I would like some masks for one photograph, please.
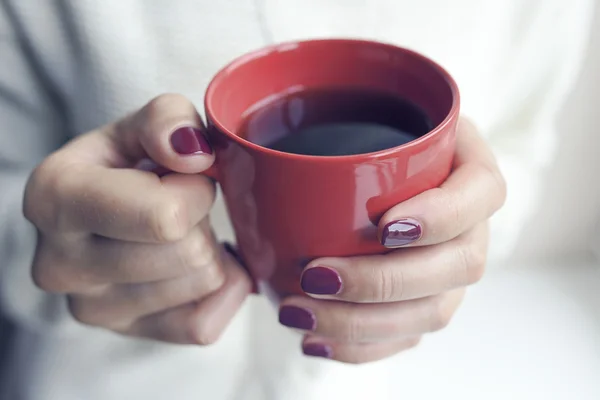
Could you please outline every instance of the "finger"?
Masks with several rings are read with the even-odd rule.
[[[113,124],[108,125],[71,143],[66,151],[84,162],[92,160],[108,167],[132,167],[141,160],[149,158],[156,163],[172,171],[189,174],[198,173],[208,169],[214,161],[214,154],[205,136],[205,129],[201,119],[193,104],[186,97],[176,94],[165,94],[155,98],[138,111]]]
[[[116,328],[124,326],[139,318],[201,299],[218,290],[226,282],[226,275],[219,259],[197,272],[179,278],[163,280],[155,282],[135,284],[111,285],[104,290],[93,290],[89,292],[69,296],[69,302],[71,313],[80,321],[92,325]]]
[[[303,342],[302,347],[303,353],[308,356],[326,358],[346,363],[359,364],[377,361],[394,355],[398,353],[415,347],[419,344],[421,337],[419,336],[409,337],[393,341],[354,344],[352,343],[340,343],[314,336],[306,336]]]
[[[424,246],[448,241],[482,221],[487,219],[503,205],[506,194],[506,186],[491,151],[483,139],[469,122],[462,120],[457,132],[456,150],[453,171],[446,181],[438,188],[431,189],[395,206],[385,213],[379,224],[380,243],[389,248],[404,246]]]
[[[116,329],[128,325],[134,320],[144,316],[156,313],[201,299],[219,288],[224,282],[224,274],[219,271],[219,277],[208,276],[198,273],[189,276],[151,283],[123,285],[115,285],[102,292],[94,291],[90,294],[81,294],[69,296],[70,311],[78,321],[91,325]]]
[[[47,205],[35,222],[41,230],[70,236],[74,233],[91,233],[115,239],[139,242],[170,242],[182,239],[188,231],[207,215],[215,197],[214,183],[209,179],[200,175],[170,175],[160,178],[148,172],[123,169],[107,169],[102,167],[92,166],[69,171],[61,175],[62,179],[53,186],[45,198],[56,199],[51,204]]]
[[[464,295],[464,289],[457,289],[439,295],[426,298],[394,303],[372,304],[357,304],[335,301],[326,301],[298,296],[287,298],[282,302],[279,312],[279,322],[288,327],[306,331],[342,342],[355,343],[400,339],[406,336],[413,336],[442,329],[448,324],[460,304]]]
[[[220,289],[198,302],[167,310],[163,312],[145,317],[136,321],[129,327],[121,331],[123,334],[174,343],[207,345],[216,342],[244,301],[251,291],[251,282],[248,276],[230,255],[226,255],[224,265],[227,276],[226,282]]]
[[[214,157],[200,131],[201,122],[192,104],[180,95],[165,95],[157,98],[136,113],[119,122],[78,137],[49,157],[36,169],[27,185],[24,207],[25,216],[43,230],[84,230],[88,228],[91,232],[112,237],[120,238],[114,231],[121,232],[122,226],[131,226],[123,233],[128,239],[133,235],[128,231],[135,230],[149,218],[171,220],[174,212],[186,213],[187,209],[180,209],[188,194],[198,200],[198,193],[206,184],[196,184],[204,179],[200,177],[178,178],[178,184],[168,185],[153,174],[142,171],[129,170],[141,159],[150,157],[170,170],[185,173],[196,173],[204,171],[212,165]],[[135,222],[138,212],[142,213],[142,218]],[[115,229],[106,229],[115,222]],[[41,205],[39,199],[45,199]]]
[[[325,299],[334,299],[357,303],[387,303],[431,296],[448,290],[473,284],[481,279],[485,269],[488,239],[487,223],[483,222],[472,229],[452,240],[435,246],[418,247],[398,250],[382,255],[341,258],[323,258],[312,261],[302,273],[301,286],[306,293],[316,298]]]
[[[200,273],[217,279],[221,278],[215,268],[219,263],[219,247],[210,226],[210,222],[207,218],[202,221],[183,239],[177,242],[159,245],[118,241],[101,237],[90,238],[73,249],[69,242],[47,245],[49,238],[41,236],[32,269],[34,282],[45,291],[59,293],[84,293],[99,286],[110,284],[128,284],[145,283],[171,279]]]
[[[104,283],[141,283],[176,278],[193,274],[198,272],[208,274],[210,267],[219,264],[220,254],[220,248],[210,225],[210,221],[208,216],[197,225],[181,240],[164,244],[155,244],[126,242],[100,237],[96,237],[89,241],[85,251],[87,256],[87,268],[97,281]]]

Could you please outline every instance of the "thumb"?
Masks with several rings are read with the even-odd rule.
[[[119,156],[125,158],[128,164],[143,169],[154,169],[148,166],[155,164],[167,170],[190,174],[202,172],[208,169],[214,163],[214,156],[213,151],[205,135],[205,128],[199,115],[193,104],[185,96],[174,94],[163,94],[152,100],[139,111],[104,129]]]

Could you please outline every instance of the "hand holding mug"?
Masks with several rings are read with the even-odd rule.
[[[504,203],[505,185],[491,152],[473,126],[459,119],[460,100],[457,85],[447,72],[432,61],[409,50],[373,42],[345,40],[318,40],[274,46],[239,58],[222,70],[211,83],[206,96],[208,131],[217,152],[218,176],[238,238],[241,254],[263,291],[280,302],[279,322],[302,331],[305,335],[303,346],[305,354],[358,363],[380,359],[415,345],[422,334],[445,327],[462,299],[464,287],[479,280],[484,269],[487,241],[486,220]],[[310,153],[281,152],[243,136],[239,129],[253,106],[279,108],[272,99],[286,92],[306,92],[330,88],[350,88],[390,95],[410,102],[431,119],[433,129],[403,145],[340,156],[315,156]],[[312,119],[311,109],[298,106],[295,114],[283,105],[280,121]],[[328,99],[329,106],[313,107],[326,116],[340,108],[341,101]],[[355,121],[367,106],[351,102],[350,121]],[[310,143],[311,151],[320,143],[318,137]],[[396,116],[405,112],[393,108],[388,112]],[[363,136],[368,143],[372,133],[366,130]],[[261,133],[273,136],[267,128]],[[328,139],[327,148],[335,147]]]
[[[311,297],[299,296],[287,297],[281,304],[279,317],[282,324],[305,332],[303,350],[308,355],[330,358],[344,362],[359,363],[381,359],[416,345],[423,334],[441,329],[447,325],[460,304],[465,292],[465,287],[478,281],[484,272],[488,239],[487,220],[504,203],[506,188],[493,155],[472,124],[464,120],[458,126],[455,160],[452,173],[440,187],[428,190],[390,209],[379,221],[379,238],[383,246],[396,249],[382,255],[341,258],[329,257],[312,260],[303,273],[301,280],[303,291]]]
[[[67,294],[70,312],[80,322],[129,335],[176,343],[210,344],[217,339],[251,290],[251,282],[246,273],[215,239],[207,216],[215,196],[213,181],[200,174],[214,163],[214,154],[205,137],[201,120],[192,104],[180,95],[162,95],[129,117],[78,137],[47,158],[31,175],[24,198],[24,214],[38,228],[39,236],[32,272],[35,283],[45,291]],[[143,161],[149,158],[173,172],[163,177],[144,170],[153,168]]]
[[[280,303],[279,319],[283,324],[305,332],[304,353],[349,362],[365,362],[382,358],[414,345],[423,333],[444,327],[461,301],[465,286],[478,280],[484,268],[487,239],[486,220],[501,206],[506,188],[490,151],[470,123],[459,123],[459,90],[450,75],[434,62],[412,51],[380,43],[352,40],[318,40],[277,45],[244,55],[221,70],[212,81],[205,96],[208,144],[198,115],[188,100],[176,95],[161,96],[133,115],[78,138],[51,156],[32,175],[25,195],[25,214],[41,232],[33,268],[34,279],[42,289],[68,294],[71,311],[79,321],[119,332],[178,343],[210,343],[216,339],[252,288],[249,278],[232,257],[217,245],[206,216],[214,198],[214,178],[220,183],[237,238],[240,254],[260,290]],[[251,141],[240,129],[250,110],[285,93],[333,87],[375,91],[415,105],[430,118],[432,129],[404,145],[332,157],[283,152]],[[272,133],[259,128],[258,135]]]

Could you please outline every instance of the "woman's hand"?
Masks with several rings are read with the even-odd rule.
[[[24,200],[24,214],[40,231],[32,272],[35,283],[46,291],[67,294],[71,313],[79,321],[125,334],[176,343],[210,344],[216,340],[251,290],[251,281],[233,258],[216,241],[209,224],[208,213],[215,197],[214,184],[209,178],[198,174],[213,165],[214,156],[202,132],[202,123],[192,104],[179,95],[162,95],[129,117],[76,138],[44,161],[30,177]],[[139,161],[149,159],[177,173],[161,176],[144,170],[154,169],[152,163]]]
[[[439,188],[431,189],[392,208],[384,215],[379,224],[379,237],[383,246],[397,249],[383,255],[342,258],[323,258],[312,261],[302,273],[302,287],[311,297],[296,296],[285,299],[280,306],[279,319],[282,324],[306,332],[303,346],[304,354],[329,358],[349,363],[362,363],[384,358],[416,345],[423,334],[439,330],[447,325],[460,304],[465,292],[465,287],[478,281],[483,275],[486,259],[488,236],[487,219],[502,206],[505,198],[505,184],[491,151],[472,125],[463,119],[458,127],[457,144],[453,172]]]

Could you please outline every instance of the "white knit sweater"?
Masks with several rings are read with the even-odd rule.
[[[272,42],[313,37],[355,37],[376,39],[411,47],[439,61],[455,76],[462,92],[463,112],[476,121],[499,157],[510,187],[506,208],[493,220],[492,256],[496,263],[509,259],[518,244],[529,243],[521,253],[536,257],[582,254],[588,244],[579,239],[592,237],[598,203],[585,202],[569,222],[547,214],[542,220],[558,219],[539,232],[525,225],[534,212],[543,210],[548,199],[540,200],[544,169],[562,152],[561,137],[575,133],[560,128],[558,118],[583,64],[593,13],[593,0],[516,0],[494,1],[468,0],[180,0],[176,1],[108,0],[65,0],[61,1],[2,0],[0,6],[0,309],[17,327],[0,393],[0,400],[209,399],[319,399],[318,393],[349,393],[347,399],[365,393],[376,399],[399,398],[397,393],[377,392],[377,381],[394,378],[391,368],[374,365],[353,369],[301,358],[297,346],[298,338],[277,326],[275,312],[260,298],[249,301],[218,344],[209,348],[178,347],[128,339],[77,325],[67,315],[62,297],[43,294],[31,284],[28,270],[35,241],[34,232],[21,215],[20,206],[25,180],[35,164],[71,137],[114,120],[163,92],[181,92],[201,107],[205,87],[218,68],[237,55]],[[214,210],[216,229],[225,239],[232,236],[221,201]],[[575,185],[566,189],[577,191],[577,165],[565,165],[563,182]],[[599,192],[590,188],[589,197]]]

